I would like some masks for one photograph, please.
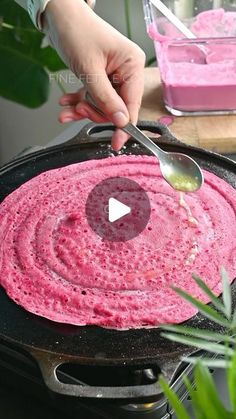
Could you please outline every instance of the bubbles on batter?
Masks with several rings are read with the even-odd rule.
[[[217,189],[209,200],[200,200],[207,189],[203,189],[197,200],[192,196],[187,197],[187,201],[193,213],[199,214],[199,225],[194,226],[186,220],[186,211],[179,207],[177,194],[171,192],[158,175],[151,181],[149,175],[154,169],[151,159],[132,159],[133,163],[123,163],[122,157],[119,164],[108,158],[109,162],[88,162],[84,165],[60,169],[65,176],[59,176],[59,170],[52,174],[42,175],[48,184],[40,196],[44,181],[32,183],[32,187],[16,195],[14,205],[5,202],[3,212],[8,216],[14,209],[17,219],[11,225],[11,220],[0,226],[2,237],[6,234],[12,238],[10,253],[1,276],[7,289],[18,291],[13,299],[32,311],[57,321],[71,320],[77,324],[84,324],[84,319],[90,321],[91,317],[89,302],[98,300],[101,296],[113,314],[113,318],[117,317],[121,328],[127,326],[129,321],[134,325],[143,323],[149,326],[162,319],[172,320],[168,315],[170,311],[179,321],[183,320],[184,306],[176,307],[166,289],[174,282],[179,286],[191,290],[191,273],[193,269],[200,275],[205,276],[206,268],[211,270],[215,279],[216,253],[218,262],[224,260],[225,264],[236,265],[233,222],[228,230],[224,218],[231,219],[234,207],[228,202],[224,207],[224,199]],[[128,242],[124,245],[115,243],[111,245],[95,236],[88,227],[82,209],[81,203],[93,185],[94,178],[104,172],[105,177],[116,164],[118,173],[127,173],[135,179],[141,180],[147,189],[151,188],[151,198],[154,203],[151,213],[151,221],[141,236],[134,242]],[[100,307],[100,317],[94,314],[94,322],[101,321],[109,327],[109,314]],[[32,283],[27,284],[30,277],[34,278],[42,303],[42,307],[29,295],[36,296]],[[58,220],[53,227],[52,233],[47,229],[51,226],[43,223],[43,216]],[[155,318],[145,310],[150,306],[149,301],[158,301],[155,307]],[[49,293],[54,298],[58,303],[50,303],[48,297]],[[137,318],[130,320],[128,308]],[[219,251],[220,245],[227,249],[223,255]],[[219,220],[222,221],[222,231],[219,232]],[[62,257],[56,251],[59,244]],[[154,183],[159,193],[153,192]],[[162,295],[158,293],[159,289],[165,290]],[[221,179],[217,187],[222,188]],[[100,165],[94,172],[93,166]],[[189,259],[189,264],[182,263]],[[39,184],[40,192],[36,191]],[[145,170],[147,176],[142,176]],[[39,206],[45,201],[46,205]],[[79,173],[83,173],[80,180]],[[16,288],[20,284],[21,290]],[[209,187],[207,183],[203,188]]]

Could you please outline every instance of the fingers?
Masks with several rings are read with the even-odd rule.
[[[74,107],[68,107],[68,108],[59,113],[59,118],[58,118],[61,123],[66,123],[76,121],[83,119],[85,117],[77,112],[76,111]]]
[[[87,118],[97,123],[106,122],[109,120],[105,118],[99,114],[84,100],[85,94],[85,89],[81,89],[79,92],[75,93],[66,94],[61,97],[59,101],[61,106],[67,106],[67,108],[60,112],[59,121],[62,123],[74,121]]]
[[[84,88],[81,88],[78,92],[74,93],[67,93],[62,96],[59,100],[59,104],[62,106],[69,106],[74,107],[79,104],[79,103],[85,99],[85,96],[86,92]]]
[[[86,115],[86,118],[88,118],[93,121],[97,123],[107,122],[108,120],[107,118],[102,116],[98,113],[97,113],[95,109],[89,105],[86,101],[82,101],[76,106],[76,110],[78,113]]]
[[[130,121],[135,124],[137,123],[138,119],[139,111],[141,104],[144,86],[144,73],[145,55],[140,48],[135,49],[137,52],[133,60],[127,62],[123,67],[121,71],[123,83],[121,83],[120,91],[119,92],[127,107],[129,113]],[[112,146],[115,151],[119,151],[123,147],[125,143],[129,138],[127,134],[120,130],[116,130],[112,138]]]
[[[97,123],[111,121],[119,128],[123,128],[130,120],[135,124],[137,123],[140,106],[143,93],[143,88],[144,82],[143,80],[145,57],[144,53],[137,47],[134,51],[133,57],[131,54],[131,59],[126,61],[119,70],[120,82],[119,95],[112,85],[105,70],[95,66],[94,76],[94,80],[89,83],[85,83],[86,88],[99,107],[107,117],[106,119],[96,112],[85,100],[85,89],[81,89],[78,93],[64,95],[60,100],[60,105],[69,107],[61,112],[60,117],[60,121],[65,122],[86,118],[90,119]],[[112,146],[114,150],[119,151],[128,139],[130,137],[118,128],[113,135],[112,140]]]
[[[117,129],[114,133],[112,137],[112,141],[111,144],[114,151],[119,151],[124,145],[128,139],[129,137],[130,136],[120,129]]]
[[[85,103],[81,102],[83,103],[78,104],[80,105],[67,107],[67,108],[60,112],[59,117],[59,121],[62,123],[70,122],[79,120],[84,119],[89,119],[97,123],[108,122],[108,120],[100,115],[98,114]]]
[[[88,83],[87,82],[86,87],[90,94],[104,114],[107,115],[108,120],[112,121],[114,125],[121,128],[125,126],[129,121],[129,113],[125,104],[122,99],[113,87],[104,68],[96,68],[93,74],[98,76],[94,77],[94,82]]]
[[[59,117],[59,121],[62,123],[66,123],[74,121],[77,121],[82,119],[87,118],[97,123],[105,122],[109,122],[108,119],[104,118],[90,107],[88,103],[83,100],[85,95],[84,89],[76,93],[68,94],[63,95],[58,102],[63,106],[67,106],[67,108],[61,111]],[[128,140],[129,136],[121,130],[117,129],[112,137],[112,147],[114,151],[119,151],[123,146],[127,140]]]
[[[62,106],[66,106],[66,108],[61,111],[58,118],[61,123],[65,123],[80,120],[86,118],[85,114],[82,113],[82,114],[76,111],[76,106],[84,97],[84,89],[81,89],[81,90],[75,93],[65,94],[60,98],[59,103]]]
[[[81,97],[81,93],[79,92],[75,92],[77,93],[64,94],[59,100],[59,104],[62,106],[74,106],[78,104],[82,98]]]
[[[145,54],[138,48],[136,57],[134,63],[130,67],[129,71],[126,76],[120,90],[120,94],[126,105],[129,112],[130,117],[130,121],[134,124],[136,124],[138,120],[138,117],[142,99],[144,87],[144,74]]]

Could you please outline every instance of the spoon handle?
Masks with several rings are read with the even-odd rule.
[[[160,148],[147,136],[137,127],[133,124],[129,122],[123,129],[123,131],[124,131],[130,135],[137,141],[150,151],[155,155],[160,158],[165,152]]]
[[[141,144],[159,158],[164,154],[166,153],[160,148],[147,136],[138,128],[133,124],[130,121],[122,130],[133,137],[133,138]],[[104,114],[101,109],[97,106],[90,94],[87,92],[85,97],[86,101],[101,115],[104,116]]]
[[[171,10],[160,0],[151,0],[151,2],[167,19],[183,34],[189,39],[195,39],[197,38],[195,34],[187,28],[177,16],[171,12]]]

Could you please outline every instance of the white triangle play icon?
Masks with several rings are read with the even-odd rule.
[[[108,216],[109,222],[113,223],[114,222],[123,217],[131,212],[131,208],[114,198],[110,198],[109,200],[108,211]]]

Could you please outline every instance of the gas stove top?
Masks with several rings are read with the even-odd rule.
[[[49,419],[73,418],[84,419],[145,419],[146,417],[150,419],[177,419],[167,401],[163,400],[157,403],[142,405],[132,405],[122,406],[117,404],[113,404],[100,400],[96,401],[57,397],[48,391],[44,383],[39,369],[34,362],[27,356],[18,351],[18,349],[8,345],[5,341],[0,341],[0,417],[11,419],[36,419],[40,418]],[[187,392],[184,391],[181,380],[181,374],[184,370],[191,378],[191,368],[185,369],[187,365],[180,365],[179,370],[179,374],[175,378],[175,388],[183,400],[188,411],[191,413],[191,405]],[[220,370],[211,370],[223,401],[228,403],[224,372]],[[49,143],[48,146],[56,145],[64,142],[73,137],[80,129],[83,124],[77,123],[72,126],[61,135]],[[65,373],[64,379],[71,383],[75,383],[77,379]],[[21,154],[26,154],[39,148],[32,147]],[[145,371],[145,374],[151,375],[152,371]],[[232,158],[236,160],[236,156],[229,156]]]

